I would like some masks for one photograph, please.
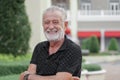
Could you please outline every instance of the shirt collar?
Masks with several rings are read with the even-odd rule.
[[[66,35],[64,41],[62,45],[58,51],[61,51],[66,49],[67,47],[67,41],[68,43]]]
[[[66,35],[65,35],[63,44],[62,45],[59,49],[58,51],[61,51],[66,49],[67,47],[68,39]],[[49,40],[48,42],[47,40],[46,45],[44,45],[44,48],[47,50],[49,50]]]

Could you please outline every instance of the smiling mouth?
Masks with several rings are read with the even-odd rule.
[[[48,30],[47,33],[57,33],[59,31],[55,30]]]
[[[53,34],[57,33],[57,31],[49,31],[46,33]]]

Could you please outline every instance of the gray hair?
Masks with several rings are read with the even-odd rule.
[[[43,15],[46,13],[50,11],[58,11],[62,13],[63,17],[64,18],[62,18],[64,22],[67,18],[67,15],[65,10],[63,8],[56,6],[52,6],[48,8],[43,12]]]

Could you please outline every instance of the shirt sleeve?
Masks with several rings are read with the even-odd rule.
[[[30,63],[31,64],[37,64],[37,60],[38,52],[38,45],[37,45],[34,50],[33,53]]]
[[[64,58],[63,56],[62,58],[59,62],[59,66],[58,67],[57,72],[68,72],[72,74],[73,76],[77,76],[80,77],[81,73],[81,60],[82,62],[81,50],[75,50],[77,51],[72,50],[68,50],[66,54],[65,52]],[[64,53],[63,52],[63,54],[64,54]]]

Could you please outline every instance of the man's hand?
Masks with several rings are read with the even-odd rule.
[[[80,78],[78,77],[73,76],[73,78],[72,76],[73,80],[80,80]]]
[[[19,80],[24,80],[24,76],[27,74],[30,74],[29,71],[26,71],[22,73],[21,72]]]

